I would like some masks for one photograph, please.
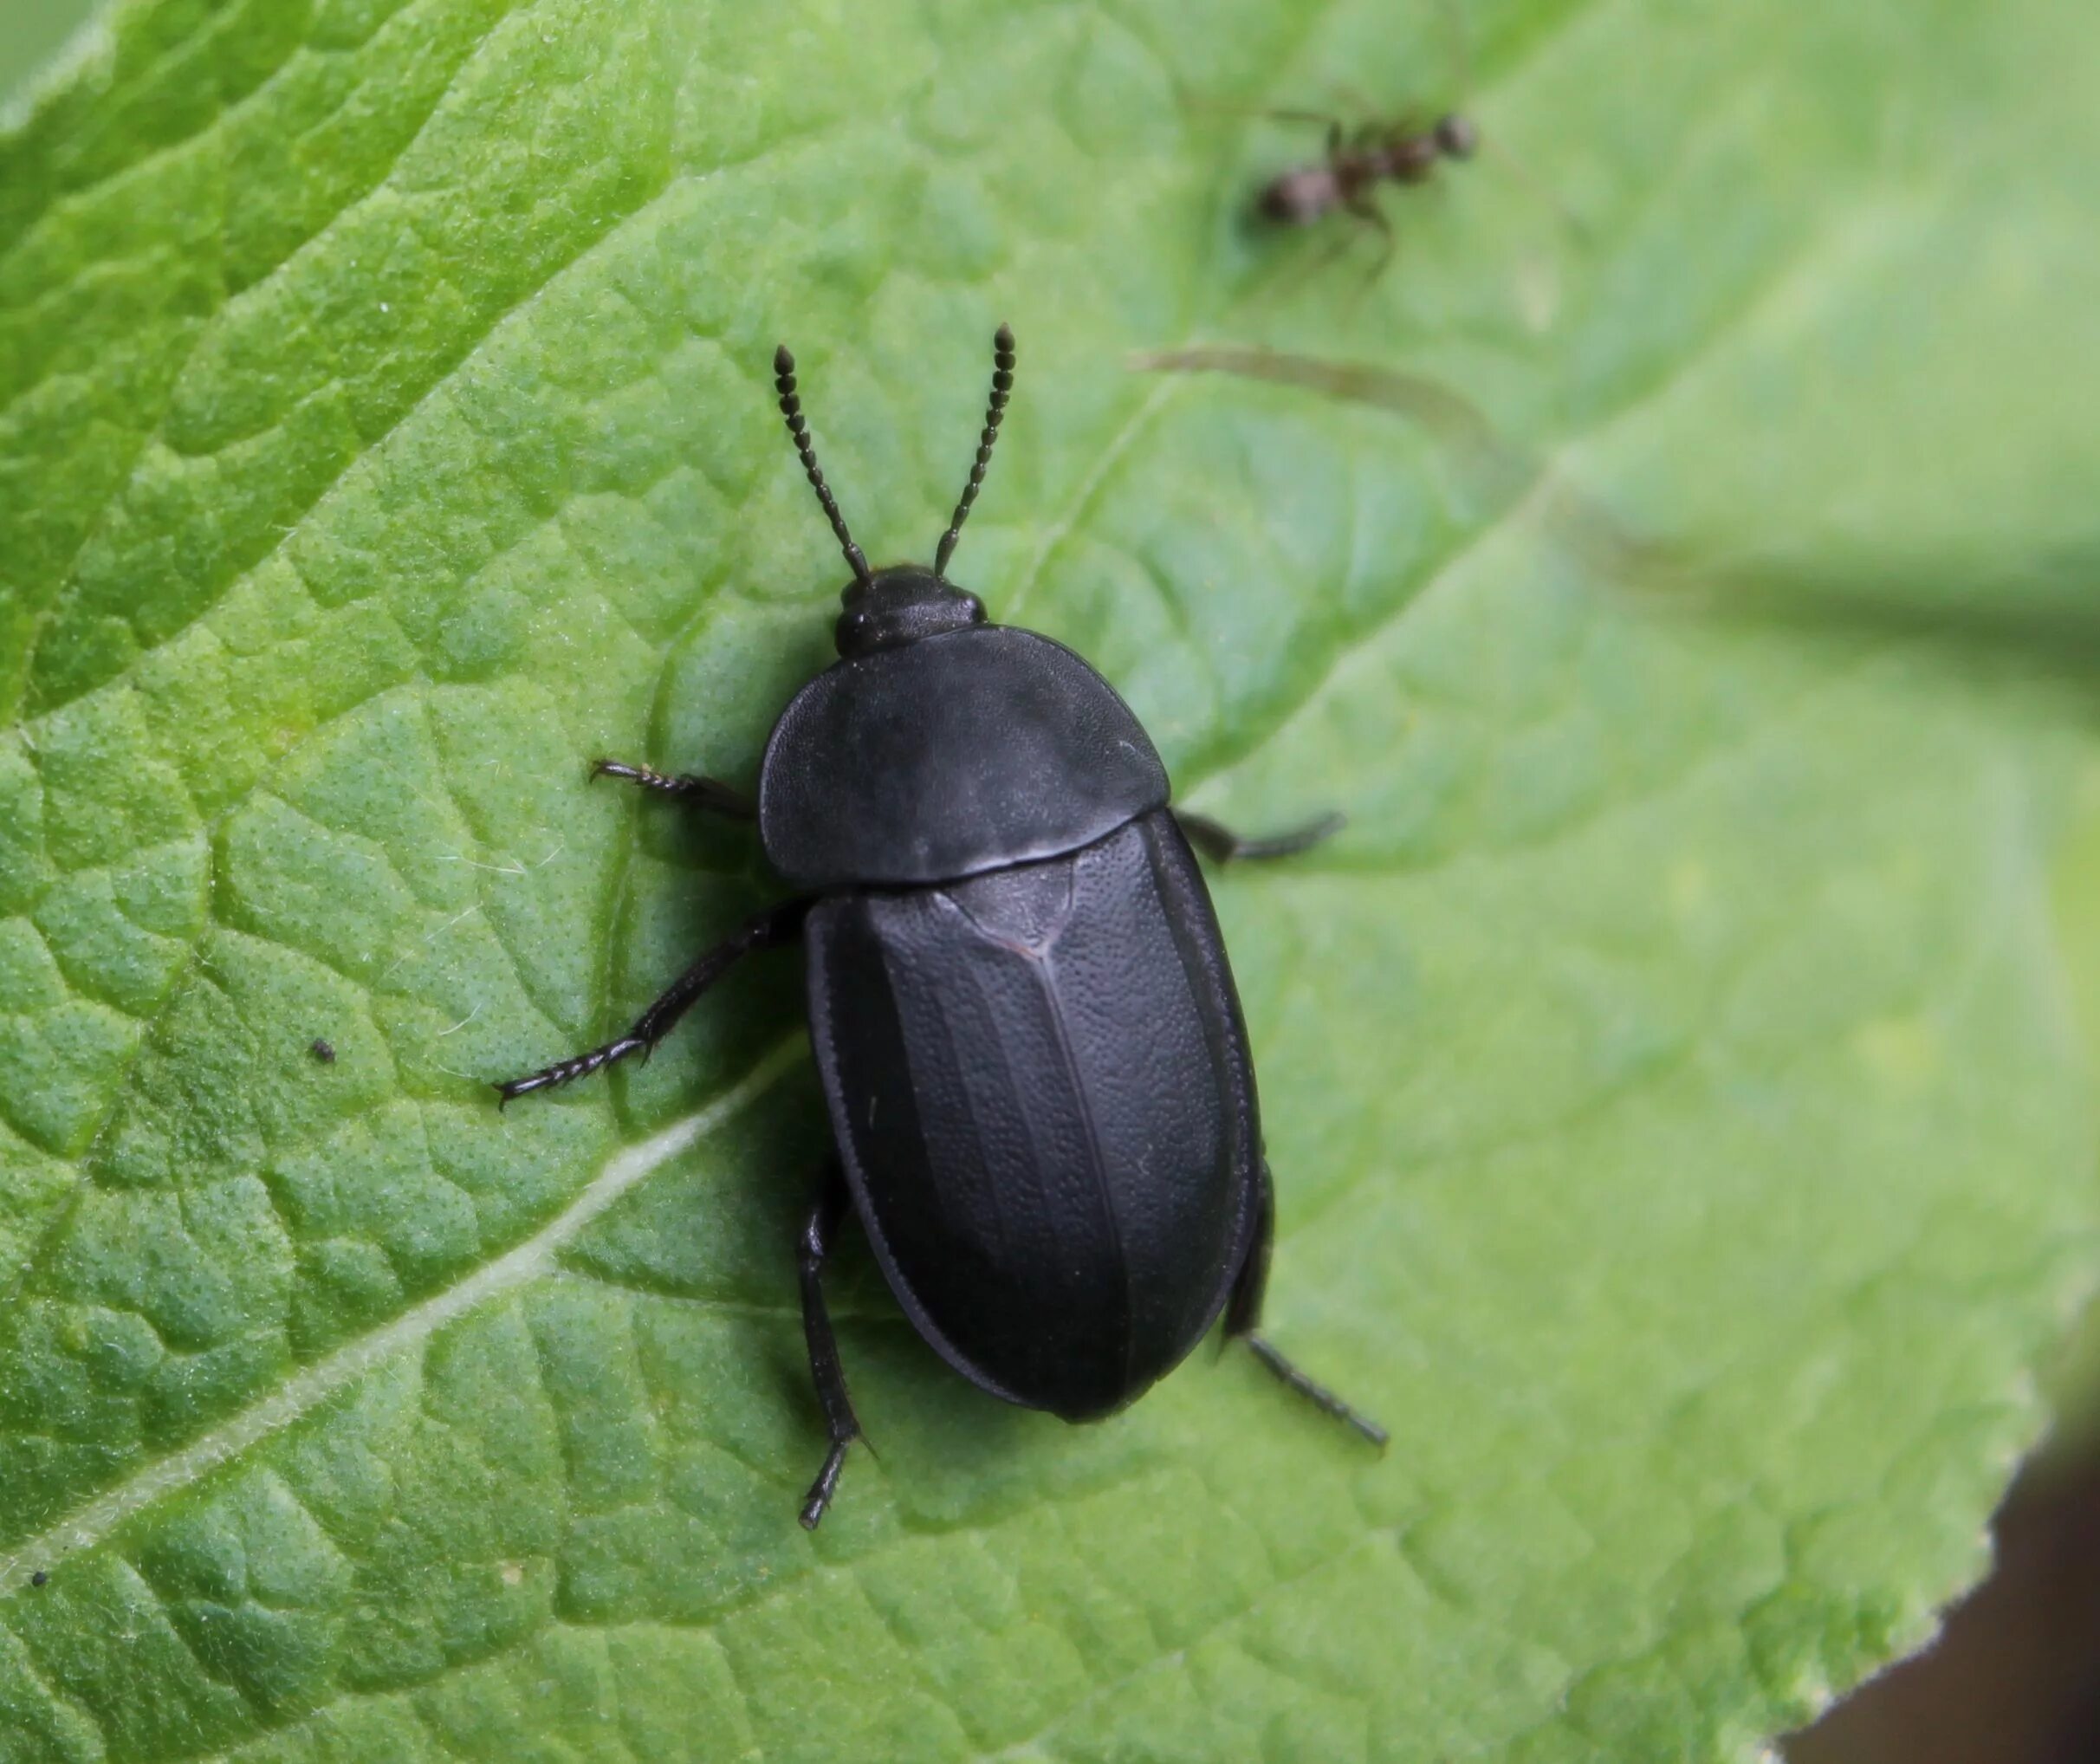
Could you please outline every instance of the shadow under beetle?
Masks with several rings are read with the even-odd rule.
[[[697,960],[617,1041],[497,1087],[505,1102],[652,1049],[700,995],[744,954],[799,939],[806,945],[809,1026],[839,1154],[799,1236],[800,1290],[809,1358],[831,1443],[800,1517],[814,1529],[833,1495],[849,1444],[859,1436],[822,1293],[826,1256],[849,1203],[862,1222],[889,1285],[917,1331],[949,1364],[991,1395],[1079,1422],[1120,1409],[1183,1360],[1219,1317],[1282,1381],[1380,1446],[1385,1433],[1295,1367],[1256,1333],[1273,1234],[1273,1203],[1245,1028],[1215,914],[1190,845],[1219,861],[1297,853],[1335,830],[1338,816],[1273,840],[1242,840],[1209,820],[1170,810],[1165,769],[1142,727],[1109,684],[1075,653],[1042,635],[988,624],[981,600],[946,580],[946,567],[985,475],[1012,384],[1014,337],[1001,327],[988,415],[966,487],[932,565],[869,568],[818,466],[784,346],[775,360],[781,410],[805,471],[852,572],[834,632],[840,659],[800,691],[778,721],[762,759],[756,803],[723,782],[601,760],[593,769],[729,816],[755,820],[768,863],[796,892]]]

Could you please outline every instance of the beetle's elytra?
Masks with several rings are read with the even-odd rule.
[[[822,1294],[826,1254],[850,1203],[898,1300],[919,1333],[949,1364],[989,1393],[1077,1422],[1118,1410],[1183,1360],[1217,1319],[1290,1386],[1382,1446],[1384,1431],[1295,1368],[1256,1333],[1272,1235],[1273,1205],[1245,1028],[1215,918],[1190,844],[1218,860],[1300,852],[1335,829],[1337,817],[1277,840],[1242,841],[1209,820],[1170,809],[1167,773],[1143,728],[1105,680],[1071,651],[1034,632],[988,625],[982,602],[946,579],[947,565],[983,479],[1012,386],[1014,340],[1001,327],[988,415],[968,483],[932,565],[870,569],[818,467],[785,347],[775,360],[781,409],[806,473],[852,572],[835,632],[840,659],[804,688],[781,714],[762,758],[756,803],[718,781],[600,760],[593,769],[756,824],[767,859],[795,894],[703,955],[615,1041],[497,1088],[504,1100],[579,1078],[657,1043],[716,977],[748,951],[800,939],[807,950],[808,1019],[839,1153],[800,1235],[800,1287],[809,1358],[831,1443],[800,1517],[813,1529],[833,1497],[849,1444],[859,1435]]]

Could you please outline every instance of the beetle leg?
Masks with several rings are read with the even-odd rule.
[[[1262,1365],[1283,1383],[1335,1419],[1344,1422],[1382,1450],[1390,1440],[1385,1430],[1296,1366],[1258,1332],[1274,1236],[1274,1212],[1273,1186],[1265,1160],[1259,1166],[1258,1214],[1254,1237],[1229,1296],[1223,1325],[1227,1338],[1243,1340]]]
[[[862,1434],[852,1408],[823,1292],[822,1275],[833,1234],[845,1210],[846,1190],[835,1163],[801,1232],[799,1245],[799,1268],[805,1332],[813,1378],[826,1418],[830,1443],[824,1462],[808,1492],[799,1518],[803,1527],[814,1531],[835,1493],[849,1445]]]
[[[1250,838],[1236,834],[1210,817],[1177,809],[1174,814],[1185,837],[1200,853],[1219,864],[1241,859],[1264,859],[1301,853],[1331,837],[1344,826],[1345,818],[1339,813],[1330,813],[1303,827],[1281,834],[1263,838]]]
[[[689,1008],[743,955],[797,937],[811,902],[798,899],[755,916],[729,938],[703,955],[647,1008],[624,1035],[587,1053],[563,1060],[524,1077],[496,1084],[501,1106],[522,1094],[568,1083],[638,1052],[646,1055],[674,1027]]]
[[[747,820],[755,819],[755,808],[749,798],[729,785],[715,779],[697,775],[664,775],[647,766],[601,759],[593,762],[589,776],[593,780],[600,776],[614,776],[675,797],[690,798],[701,807],[731,818]]]

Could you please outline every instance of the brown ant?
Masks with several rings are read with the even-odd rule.
[[[1308,226],[1340,210],[1376,226],[1390,244],[1391,226],[1371,194],[1386,179],[1408,185],[1427,183],[1442,159],[1460,161],[1472,158],[1481,144],[1478,132],[1468,118],[1456,113],[1444,114],[1426,130],[1410,124],[1368,124],[1346,135],[1340,122],[1301,112],[1274,113],[1283,120],[1327,122],[1328,133],[1324,162],[1286,170],[1263,186],[1256,200],[1257,211],[1267,220],[1290,226]]]

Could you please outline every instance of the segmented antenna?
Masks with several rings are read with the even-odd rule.
[[[835,500],[817,463],[796,389],[794,356],[784,344],[776,348],[775,366],[780,409],[806,474],[857,580],[866,585],[872,578],[865,554],[852,540]]]
[[[1014,362],[1014,340],[1009,326],[1002,323],[995,338],[995,369],[986,420],[965,490],[936,552],[935,575],[943,576],[982,483],[1013,383]]]

